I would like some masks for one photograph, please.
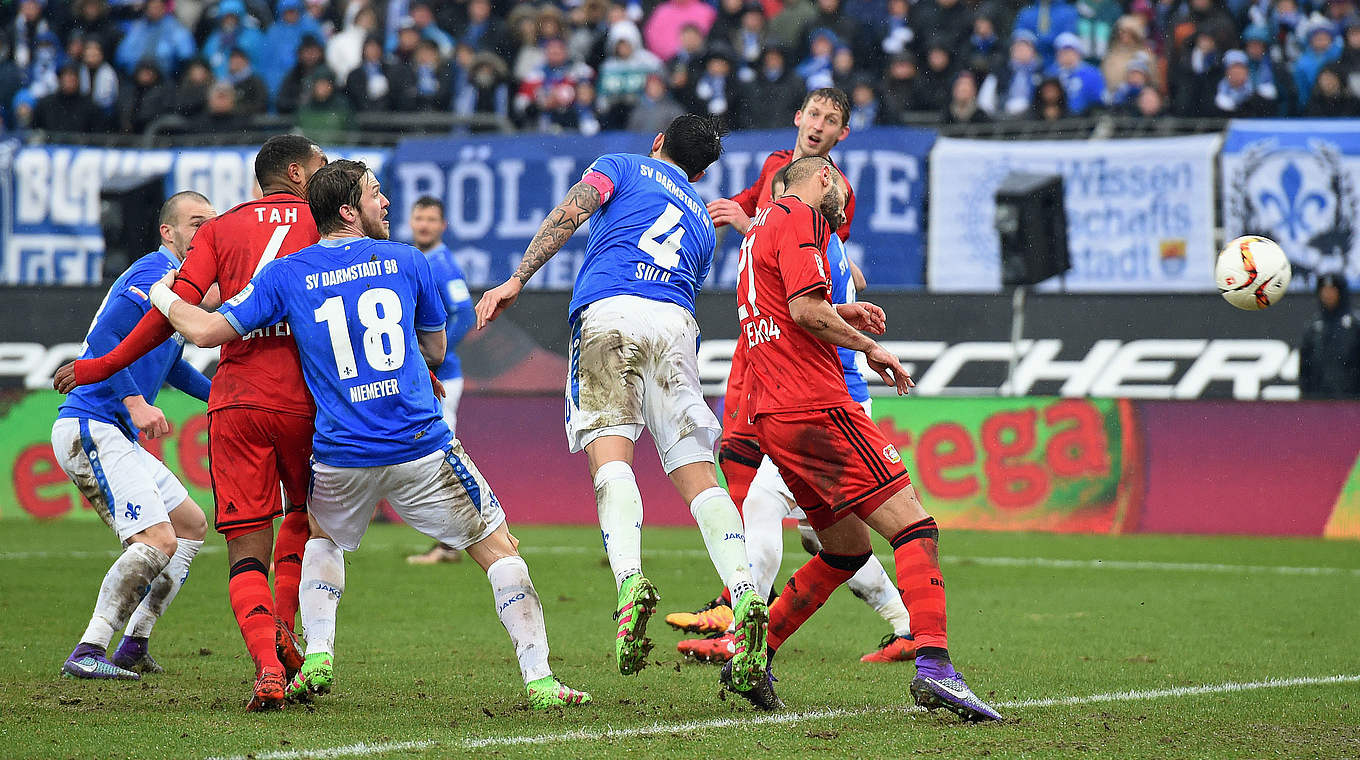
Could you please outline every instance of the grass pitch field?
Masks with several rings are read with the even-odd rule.
[[[781,650],[776,670],[787,713],[761,714],[718,692],[715,667],[682,661],[672,648],[680,636],[656,620],[653,665],[625,680],[612,668],[612,584],[594,528],[521,528],[517,531],[546,610],[555,671],[567,682],[593,692],[594,706],[569,712],[529,713],[508,641],[495,615],[485,578],[471,561],[431,568],[407,566],[403,555],[427,547],[423,537],[402,526],[374,525],[360,551],[350,556],[338,630],[337,691],[316,704],[272,714],[243,713],[252,669],[227,605],[225,551],[215,534],[196,561],[188,584],[152,638],[152,651],[168,671],[138,683],[81,683],[56,676],[83,629],[114,543],[105,527],[88,523],[36,524],[10,521],[0,525],[0,757],[227,758],[502,756],[579,757],[929,756],[1010,758],[1360,757],[1360,545],[1312,540],[1065,536],[944,532],[941,549],[950,596],[951,651],[970,683],[1010,718],[1005,724],[970,726],[910,709],[909,664],[866,666],[857,661],[885,631],[882,621],[847,591],[841,591]],[[693,607],[712,594],[716,582],[696,530],[648,529],[643,554],[666,611]],[[788,533],[785,574],[804,558]]]

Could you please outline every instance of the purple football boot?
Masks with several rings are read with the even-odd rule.
[[[929,710],[943,708],[956,714],[965,721],[976,722],[991,720],[1000,721],[1003,717],[975,695],[949,661],[930,658],[917,658],[917,674],[910,685],[910,691],[916,704]]]
[[[121,641],[111,660],[114,665],[129,671],[133,671],[145,673],[161,673],[165,670],[150,655],[148,649],[148,639],[141,637],[124,636]]]
[[[108,660],[104,649],[92,644],[80,643],[64,663],[61,670],[63,676],[77,678],[94,679],[140,680],[139,674],[119,667]]]

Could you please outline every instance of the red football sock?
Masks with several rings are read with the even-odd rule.
[[[946,619],[946,594],[938,557],[938,528],[933,518],[928,517],[905,528],[891,539],[894,554],[897,585],[902,591],[902,598],[910,616],[912,633],[919,649],[932,646],[947,650]]]
[[[228,588],[231,605],[257,673],[265,666],[282,667],[278,659],[275,646],[276,626],[269,584],[263,563],[253,557],[238,561],[231,569]]]
[[[740,453],[721,450],[719,456],[719,464],[725,479],[728,492],[737,508],[741,511],[752,481],[757,471],[760,458],[759,450],[753,448],[753,460],[747,458],[745,448]],[[752,460],[756,464],[749,464]]]
[[[790,578],[781,594],[770,608],[770,619],[767,637],[768,648],[773,652],[824,604],[834,590],[848,581],[867,559],[868,555],[856,556],[834,555],[819,551]]]
[[[307,515],[303,510],[287,512],[281,522],[274,549],[274,608],[279,617],[290,630],[295,630],[295,620],[299,604],[298,592],[300,581],[302,557],[305,545],[310,536],[310,532]]]

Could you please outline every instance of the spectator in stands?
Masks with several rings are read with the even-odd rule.
[[[880,123],[893,125],[903,123],[905,114],[927,110],[924,105],[926,99],[919,78],[915,56],[909,50],[895,54],[890,58],[887,71],[883,78],[879,88],[881,95]]]
[[[887,0],[887,14],[876,27],[875,38],[880,40],[880,49],[883,56],[889,58],[905,52],[911,52],[917,37],[910,18],[911,3],[906,0]]]
[[[439,44],[428,38],[423,38],[418,44],[415,56],[408,68],[406,78],[411,86],[409,99],[404,110],[421,111],[444,111],[449,109],[452,86],[448,64],[441,58]],[[463,46],[470,58],[472,48]]]
[[[391,51],[389,57],[392,63],[400,66],[409,67],[413,62],[417,50],[423,38],[415,27],[413,21],[408,18],[403,20],[397,33],[395,49]]]
[[[1283,62],[1290,63],[1297,60],[1303,49],[1298,32],[1301,25],[1306,21],[1304,14],[1300,13],[1296,0],[1275,0],[1269,22],[1272,44],[1276,48],[1277,54]]]
[[[881,105],[872,83],[862,76],[853,82],[850,91],[851,110],[847,123],[852,131],[864,129],[881,123],[880,118]]]
[[[1301,397],[1305,399],[1346,399],[1360,397],[1360,321],[1350,310],[1348,286],[1345,276],[1329,272],[1318,277],[1316,290],[1319,309],[1318,315],[1308,326],[1302,338],[1299,350],[1299,374],[1298,383]]]
[[[44,97],[57,91],[58,87],[58,70],[62,61],[62,53],[60,49],[60,42],[55,33],[43,30],[36,38],[30,52],[31,57],[27,66],[23,68],[23,78],[27,95],[34,103]]]
[[[243,0],[221,0],[216,11],[216,27],[203,46],[203,55],[217,78],[227,78],[232,50],[240,49],[252,67],[260,59],[264,43],[263,33],[253,26],[254,19],[247,14]]]
[[[349,131],[354,120],[354,112],[348,100],[338,92],[334,75],[328,70],[322,69],[313,79],[309,97],[299,108],[297,117],[299,126],[308,137],[319,142],[328,143],[343,143],[349,139]]]
[[[1167,112],[1164,95],[1154,86],[1147,86],[1140,91],[1135,102],[1135,110],[1132,115],[1142,119],[1153,120],[1163,117]]]
[[[671,95],[663,78],[658,75],[649,75],[646,80],[642,97],[629,115],[627,126],[628,131],[649,134],[663,132],[673,119],[685,112]]]
[[[476,51],[486,51],[502,55],[508,54],[508,44],[499,21],[492,14],[491,0],[469,0],[467,7],[467,19],[458,29],[455,42],[468,44]],[[603,4],[595,0],[591,5],[603,8]]]
[[[694,25],[687,25],[681,29],[681,47],[674,57],[667,61],[666,68],[670,88],[675,93],[683,93],[691,89],[693,81],[699,76],[702,66],[705,40],[701,31]]]
[[[965,68],[956,77],[951,88],[951,97],[942,114],[942,124],[976,124],[989,122],[990,118],[978,105],[978,87],[975,73]]]
[[[0,130],[7,130],[14,129],[17,124],[15,117],[15,99],[23,88],[24,78],[24,72],[15,62],[10,54],[8,38],[0,38]]]
[[[322,70],[331,71],[324,61],[324,48],[317,37],[309,35],[303,37],[298,49],[297,62],[283,79],[276,97],[276,109],[281,114],[296,113],[306,94],[311,91],[312,79]]]
[[[409,4],[409,17],[402,20],[398,27],[400,29],[414,29],[421,40],[427,40],[435,43],[440,56],[445,57],[452,55],[454,46],[454,39],[437,25],[434,14],[428,2],[418,0]],[[397,49],[398,40],[393,36],[389,34],[389,50],[393,51]]]
[[[172,113],[175,109],[175,91],[164,79],[154,60],[148,59],[138,64],[130,83],[120,91],[117,107],[118,127],[121,132],[131,134],[142,134],[149,124],[162,116]]]
[[[1264,26],[1253,25],[1244,30],[1245,51],[1247,55],[1249,76],[1256,96],[1272,105],[1264,116],[1287,116],[1292,114],[1297,103],[1292,76],[1285,67],[1271,59],[1269,48],[1270,34]]]
[[[58,69],[58,90],[38,100],[33,111],[32,128],[60,132],[90,133],[104,131],[107,121],[105,114],[89,96],[81,93],[79,64],[70,61]]]
[[[788,115],[799,109],[806,93],[802,80],[789,68],[785,51],[777,47],[769,47],[763,51],[754,79],[744,85],[745,91],[743,102],[756,106],[744,110],[741,128],[764,129],[782,128],[788,126]]]
[[[732,37],[741,27],[743,14],[747,4],[745,0],[717,0],[717,14],[708,34],[710,39],[727,41],[732,44]]]
[[[1346,88],[1342,78],[1342,73],[1337,65],[1333,63],[1323,67],[1319,73],[1307,105],[1304,111],[1304,116],[1333,118],[1360,116],[1360,100]]]
[[[530,5],[524,4],[516,7],[509,16],[509,25],[514,53],[508,58],[513,78],[517,81],[522,81],[532,75],[542,66],[543,53],[536,10]]]
[[[919,0],[913,11],[915,28],[928,36],[933,44],[941,41],[953,59],[962,53],[966,42],[971,32],[973,15],[962,0]],[[949,97],[947,92],[941,96],[943,100]]]
[[[1339,59],[1341,54],[1341,44],[1331,23],[1324,20],[1312,20],[1303,28],[1303,37],[1307,43],[1307,47],[1293,64],[1299,107],[1306,106],[1318,75],[1324,66]]]
[[[22,68],[28,67],[34,59],[39,36],[45,33],[56,34],[43,14],[43,4],[35,0],[22,0],[19,4],[18,12],[8,33],[11,43],[11,49],[15,62]]]
[[[643,32],[647,48],[662,60],[669,60],[680,50],[680,30],[687,25],[695,25],[705,36],[713,24],[717,15],[714,8],[701,0],[665,0],[653,10],[645,25]]]
[[[1343,73],[1347,87],[1354,94],[1360,97],[1360,16],[1350,16],[1343,23],[1343,47],[1341,57],[1337,60],[1339,70]]]
[[[989,16],[979,14],[974,19],[972,33],[965,44],[960,60],[963,67],[972,70],[977,78],[985,78],[993,69],[1005,64],[1006,56],[1002,50],[993,21]]]
[[[119,78],[112,66],[106,60],[103,44],[99,39],[91,37],[84,42],[81,56],[80,79],[80,91],[84,94],[89,95],[107,116],[112,116],[119,90]]]
[[[1186,4],[1179,6],[1177,12],[1168,22],[1171,26],[1172,39],[1168,42],[1172,68],[1185,65],[1184,58],[1193,51],[1195,47],[1185,44],[1195,36],[1206,34],[1212,37],[1215,43],[1213,49],[1220,53],[1237,45],[1237,24],[1217,0],[1189,0]],[[1277,7],[1284,2],[1293,2],[1293,0],[1277,0]]]
[[[107,58],[111,54],[115,54],[123,35],[117,24],[110,18],[107,0],[78,0],[74,4],[73,28],[86,40],[94,39],[100,42]]]
[[[279,0],[277,7],[278,19],[265,31],[261,54],[259,59],[261,74],[271,94],[277,94],[286,76],[297,62],[297,52],[305,36],[321,39],[322,31],[313,18],[303,14],[303,0]]]
[[[484,51],[475,54],[465,80],[455,90],[453,109],[455,113],[466,116],[476,114],[488,115],[508,119],[512,89],[505,61],[493,53]]]
[[[589,79],[578,81],[575,86],[575,97],[573,105],[556,125],[564,130],[577,132],[588,137],[599,133],[601,126],[595,107],[597,93],[593,82]]]
[[[769,39],[767,28],[767,19],[762,8],[758,2],[745,2],[741,20],[741,26],[731,37],[729,41],[737,52],[741,64],[743,81],[754,81]]]
[[[195,43],[188,30],[173,16],[168,14],[165,0],[146,0],[142,17],[132,22],[117,49],[115,61],[120,69],[130,73],[141,60],[148,57],[156,60],[161,71],[169,76],[177,72],[182,64],[195,56]]]
[[[1224,57],[1224,75],[1218,85],[1214,103],[1219,112],[1225,117],[1254,118],[1270,115],[1275,102],[1265,100],[1258,95],[1251,81],[1249,66],[1249,59],[1245,52],[1238,50],[1230,50]]]
[[[321,39],[327,39],[334,34],[336,29],[340,28],[341,14],[339,10],[331,4],[331,0],[305,0],[305,13],[319,29]],[[351,3],[357,6],[361,3]]]
[[[584,0],[572,12],[569,18],[571,28],[568,38],[569,53],[573,59],[582,61],[593,68],[601,66],[610,53],[607,39],[609,30],[613,24],[626,20],[633,22],[619,6],[612,6],[604,0]],[[616,17],[611,20],[611,14]]]
[[[1127,115],[1133,115],[1137,108],[1137,100],[1143,89],[1152,83],[1151,70],[1147,57],[1137,56],[1128,61],[1123,76],[1118,85],[1113,91],[1108,93],[1106,104],[1115,110]]]
[[[745,110],[742,101],[742,88],[736,79],[734,71],[735,56],[726,45],[714,44],[704,57],[703,72],[695,81],[689,96],[691,111],[699,114],[720,118],[728,129],[742,122]]]
[[[801,58],[807,51],[812,21],[817,16],[817,9],[814,0],[784,0],[782,9],[773,17],[768,25],[768,40],[791,53],[796,58]]]
[[[1037,50],[1037,40],[1033,32],[1025,29],[1017,29],[1013,35],[1008,62],[1003,66],[997,67],[984,81],[979,94],[979,104],[986,113],[995,118],[1019,118],[1029,113],[1036,89],[1042,78],[1042,63]]]
[[[832,56],[832,74],[833,86],[847,93],[851,91],[859,75],[854,54],[849,46],[838,46]]]
[[[1035,37],[1039,54],[1047,61],[1053,60],[1056,53],[1055,45],[1058,37],[1063,34],[1077,34],[1079,17],[1075,8],[1064,0],[1036,0],[1033,4],[1021,9],[1015,20],[1014,29],[1028,31]]]
[[[859,41],[860,24],[853,18],[844,14],[841,8],[841,0],[816,0],[816,6],[817,12],[810,22],[812,29],[826,29],[834,33],[840,44],[856,51]]]
[[[1117,20],[1106,51],[1101,58],[1100,68],[1104,80],[1109,88],[1114,89],[1125,79],[1129,64],[1136,59],[1142,59],[1147,66],[1150,77],[1156,56],[1148,42],[1146,22],[1141,16],[1125,15]]]
[[[381,42],[377,36],[371,36],[366,41],[362,50],[362,63],[348,75],[344,90],[350,102],[357,111],[395,111],[407,88],[407,82],[403,68],[385,61]]]
[[[326,63],[336,75],[339,81],[347,81],[350,75],[364,60],[364,49],[366,41],[378,33],[377,18],[376,12],[372,8],[364,7],[358,10],[346,26],[326,43]]]
[[[641,35],[633,21],[624,20],[615,23],[610,29],[608,38],[611,54],[601,67],[598,88],[600,119],[606,129],[620,129],[627,121],[629,113],[641,97],[648,76],[661,73],[661,62],[649,51],[642,47]]]
[[[1092,110],[1102,106],[1105,89],[1104,80],[1099,69],[1084,61],[1085,52],[1080,38],[1070,33],[1064,33],[1054,40],[1056,61],[1048,73],[1058,79],[1066,90],[1068,111],[1075,116],[1086,116]]]
[[[1054,122],[1067,118],[1071,115],[1069,111],[1066,91],[1061,82],[1055,77],[1048,77],[1041,81],[1037,89],[1032,106],[1030,118],[1037,121]]]
[[[251,116],[265,112],[269,102],[268,90],[264,82],[255,71],[245,51],[240,48],[233,48],[228,55],[228,71],[224,79],[233,86],[236,96],[236,112],[246,116]]]
[[[211,71],[203,59],[193,59],[187,65],[176,88],[175,97],[175,113],[192,122],[196,120],[206,109],[209,91],[213,83]]]
[[[572,113],[575,102],[577,81],[592,78],[593,72],[583,64],[570,60],[565,42],[560,38],[551,38],[544,43],[545,62],[539,71],[523,82],[515,99],[515,111],[522,122],[537,124],[540,129],[559,128],[567,121],[574,117]]]
[[[1206,31],[1197,31],[1191,38],[1188,54],[1181,56],[1179,64],[1174,68],[1170,85],[1172,100],[1171,110],[1176,115],[1186,117],[1209,117],[1217,114],[1213,103],[1219,81],[1223,75],[1222,56],[1214,35]]]
[[[952,83],[957,73],[953,60],[953,55],[947,38],[938,35],[932,38],[927,48],[925,69],[919,74],[919,99],[916,104],[919,110],[940,113],[951,97]]]
[[[803,81],[807,91],[825,88],[834,87],[832,64],[832,58],[839,44],[839,40],[830,29],[818,29],[812,33],[810,40],[810,54],[796,67],[796,72]]]

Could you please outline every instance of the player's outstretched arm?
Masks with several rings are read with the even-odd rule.
[[[915,384],[895,356],[871,339],[859,332],[842,318],[835,307],[818,294],[809,294],[796,297],[789,302],[790,315],[797,325],[815,337],[838,346],[865,353],[869,365],[888,385],[895,386],[899,395],[906,395]]]
[[[599,189],[583,181],[575,184],[560,203],[549,213],[530,242],[517,269],[505,283],[486,292],[476,306],[477,328],[481,329],[513,304],[526,283],[548,260],[554,256],[575,232],[603,204]]]
[[[164,314],[173,328],[195,345],[207,348],[219,346],[241,335],[221,313],[205,311],[184,301],[170,286],[165,279],[152,286],[149,295],[152,303],[160,313]]]
[[[708,203],[706,208],[716,228],[729,224],[742,235],[746,234],[750,226],[751,218],[741,204],[734,200],[726,198],[718,198]]]

